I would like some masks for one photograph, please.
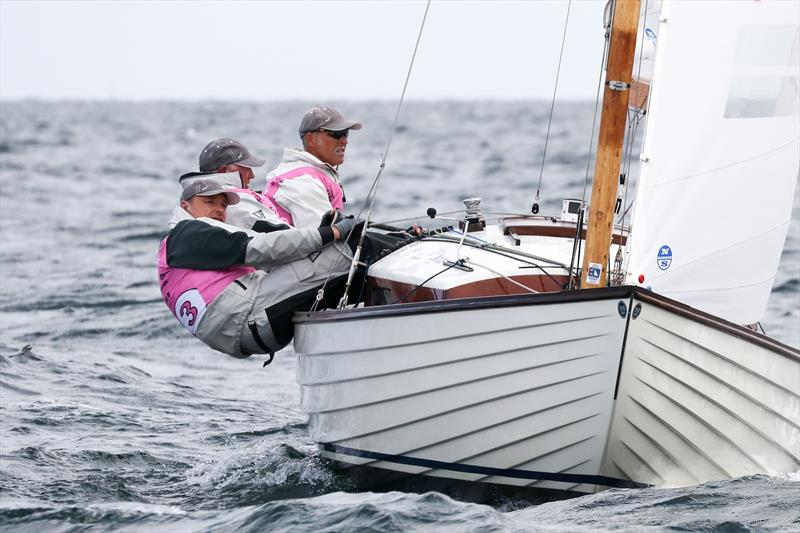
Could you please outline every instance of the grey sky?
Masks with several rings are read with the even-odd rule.
[[[143,2],[63,1],[49,2],[0,0],[0,98],[218,99],[281,100],[298,99],[373,99],[396,100],[400,94],[425,6],[425,1],[359,1]],[[567,5],[567,0],[473,1],[441,0],[432,3],[406,98],[413,99],[514,99],[551,98]],[[602,0],[573,0],[559,90],[560,98],[594,98],[602,48]]]

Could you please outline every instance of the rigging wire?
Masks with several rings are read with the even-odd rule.
[[[516,260],[526,264],[530,267],[534,267],[541,271],[546,276],[557,285],[561,286],[561,283],[557,280],[542,266],[532,262],[524,260],[496,249],[486,248],[482,248],[488,251],[501,256]],[[500,273],[493,270],[488,267],[481,265],[477,265],[489,270],[498,275],[504,277],[508,277]],[[469,262],[475,264],[471,259]],[[518,267],[521,268],[529,268],[527,267]]]
[[[347,303],[347,295],[350,288],[355,271],[359,261],[364,239],[371,215],[379,184],[386,162],[396,129],[408,85],[423,32],[431,1],[428,0],[425,8],[406,77],[390,131],[386,147],[377,173],[356,218],[360,218],[366,208],[367,214],[364,220],[363,230],[361,232],[356,249],[351,260],[351,265],[348,275],[343,295],[338,305],[340,309],[345,307]],[[324,291],[333,273],[339,262],[339,257],[332,266],[322,286],[318,292],[316,299],[310,311],[316,311],[324,295]],[[344,242],[348,242],[355,228],[344,238]]]
[[[517,286],[531,293],[537,293],[540,292],[519,282],[504,274],[485,265],[480,264],[470,260],[466,263],[485,269],[499,277],[500,277]],[[560,285],[557,281],[556,284]],[[551,275],[551,279],[553,279]]]
[[[535,199],[532,210],[535,215],[539,210],[538,202],[540,197],[540,191],[546,157],[546,153],[549,139],[551,126],[559,81],[561,67],[568,26],[570,11],[572,0],[569,0],[567,8],[557,69],[552,100],[549,114],[545,140],[544,145],[540,170]]]
[[[366,228],[369,224],[381,177],[385,166],[404,100],[410,78],[425,25],[431,1],[432,0],[428,0],[422,19],[416,42],[394,118],[389,135],[386,148],[377,174],[370,189],[364,203],[359,211],[358,218],[360,217],[366,207],[367,213],[364,219],[364,228]],[[348,294],[355,273],[356,265],[362,249],[366,232],[362,231],[359,237],[358,243],[348,276],[343,295],[338,306],[339,310],[347,306]]]
[[[611,6],[613,0],[608,0],[604,9],[603,23],[605,31],[604,46],[601,56],[597,87],[595,101],[594,112],[587,158],[587,163],[583,188],[581,196],[581,204],[579,217],[576,226],[576,232],[573,245],[573,252],[569,269],[569,280],[567,288],[572,289],[574,285],[573,276],[577,276],[581,266],[575,267],[575,272],[573,275],[573,266],[577,258],[580,258],[581,252],[581,237],[586,209],[586,193],[589,180],[589,175],[591,168],[594,139],[597,123],[601,98],[601,91],[603,86],[604,72],[609,43],[612,14]],[[577,256],[575,255],[576,247],[577,243]]]
[[[604,25],[606,32],[606,36],[604,40],[604,46],[601,57],[597,88],[595,102],[595,110],[590,138],[585,177],[583,191],[581,196],[582,206],[585,205],[587,188],[591,166],[595,132],[599,113],[598,109],[599,107],[603,79],[607,54],[609,46],[610,29],[612,21],[611,20],[610,7],[613,0],[608,0],[604,12]]]

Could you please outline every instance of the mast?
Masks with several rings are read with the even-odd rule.
[[[586,246],[582,267],[581,288],[598,288],[606,285],[609,250],[611,244],[612,228],[625,131],[640,8],[640,0],[614,0],[614,7],[606,78],[591,199]]]

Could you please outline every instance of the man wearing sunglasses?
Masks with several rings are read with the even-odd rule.
[[[343,163],[350,130],[358,130],[363,127],[359,122],[345,119],[339,111],[329,106],[315,106],[306,112],[301,121],[299,132],[303,145],[303,149],[284,148],[282,163],[268,174],[264,195],[272,201],[280,217],[289,224],[296,227],[315,227],[323,215],[333,209],[342,210],[345,198],[338,174],[338,166]]]

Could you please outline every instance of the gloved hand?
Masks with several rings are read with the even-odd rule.
[[[334,223],[340,221],[345,217],[339,210],[333,209],[324,214],[321,219],[320,223],[320,227],[326,226],[330,226]]]
[[[363,229],[364,220],[355,218],[351,216],[338,221],[333,226],[338,232],[339,235],[336,240],[342,240],[346,239],[353,229],[357,229],[352,233],[356,234]]]

